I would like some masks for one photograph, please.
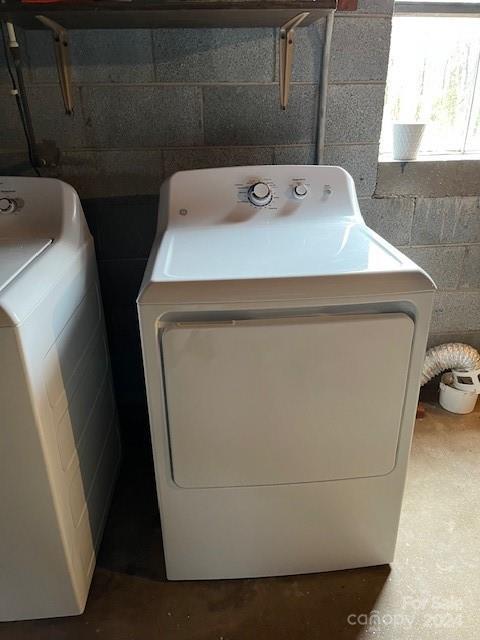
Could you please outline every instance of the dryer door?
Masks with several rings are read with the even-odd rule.
[[[224,487],[324,481],[387,474],[394,468],[414,327],[412,320],[404,313],[312,317],[211,324],[177,324],[165,329],[162,336],[162,346],[173,480],[181,487]]]

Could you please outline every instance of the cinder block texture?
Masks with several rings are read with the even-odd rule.
[[[399,246],[408,245],[410,238],[414,207],[414,200],[409,198],[361,198],[359,201],[361,211],[368,226],[393,244]]]
[[[480,314],[480,291],[468,292],[450,291],[448,292],[437,292],[432,317],[431,332],[464,331],[478,331]]]
[[[418,198],[416,206],[412,230],[412,244],[437,244],[460,243],[471,243],[480,242],[480,197],[468,197],[464,198],[457,197],[453,198]]]
[[[380,14],[391,15],[393,11],[394,0],[358,0],[357,9],[358,12],[365,13]]]
[[[152,82],[154,78],[154,74],[151,31],[142,29],[120,30],[107,30],[89,31],[80,30],[74,32],[72,40],[72,65],[75,81],[79,83],[95,82],[130,83]]]
[[[164,151],[164,157],[165,177],[169,176],[177,171],[185,170],[233,166],[242,166],[272,164],[273,151],[271,147],[200,147],[202,148],[180,149],[168,149]]]
[[[161,184],[164,178],[163,152],[158,149],[125,150],[108,150],[95,152],[94,157],[98,177],[94,182],[96,187],[95,196],[124,196],[148,194],[158,195]]]
[[[439,289],[456,289],[459,285],[461,275],[466,251],[465,247],[434,246],[436,247],[413,247],[403,248],[402,251],[430,275]]]
[[[135,196],[137,197],[104,198],[92,200],[88,204],[89,212],[94,219],[94,223],[96,227],[97,248],[97,256],[99,260],[120,260],[147,259],[155,235],[156,223],[156,213],[158,198],[150,196]]]
[[[154,72],[151,31],[147,29],[101,29],[97,30],[69,30],[69,37],[72,78],[77,83],[101,82],[106,83],[132,83],[151,82],[154,78]],[[26,31],[27,52],[32,82],[57,82],[57,77],[52,36],[50,32],[42,30]]]
[[[358,19],[353,13],[349,16],[339,16],[334,23],[331,53],[330,82],[365,81],[385,82],[388,64],[390,41],[391,19],[374,17]]]
[[[153,31],[155,68],[156,80],[160,82],[272,82],[274,77],[275,55],[274,29],[160,29]]]
[[[287,112],[279,107],[278,29],[175,29],[73,30],[69,31],[74,88],[75,114],[72,119],[64,114],[58,80],[51,32],[43,30],[27,31],[21,40],[32,113],[38,139],[53,140],[61,150],[63,166],[46,170],[46,174],[72,180],[82,196],[120,196],[154,192],[159,179],[173,171],[192,167],[263,163],[314,163],[318,123],[318,100],[326,22],[322,21],[297,31],[290,100]],[[360,195],[372,195],[375,183],[379,123],[381,114],[376,107],[383,101],[383,86],[376,84],[332,85],[327,139],[326,162],[342,165],[354,175]],[[355,70],[343,55],[332,78],[386,81],[381,75],[384,37],[389,21],[384,17],[350,17],[336,27],[336,45],[353,46],[354,58],[364,61]],[[16,111],[10,102],[3,114],[7,132],[3,137],[4,150],[24,152],[24,142]],[[372,42],[366,39],[367,22],[372,30],[376,54],[372,56]]]
[[[467,245],[460,282],[460,287],[463,289],[471,288],[480,289],[480,245]]]
[[[314,142],[317,124],[316,119],[318,91],[316,85],[292,85],[288,110],[282,111],[279,104],[279,93],[277,85],[259,86],[242,85],[244,86],[203,87],[205,139],[207,144],[217,145],[268,144],[293,144]]]
[[[300,28],[295,31],[295,47],[292,71],[292,80],[296,82],[307,82],[318,83],[320,79],[322,65],[324,41],[325,37],[325,19],[304,28]],[[279,77],[278,60],[278,56],[276,56],[276,77],[277,81]]]
[[[80,150],[78,151],[65,151],[61,153],[60,160],[58,166],[40,169],[43,176],[61,179],[70,184],[75,188],[82,198],[100,196],[104,194],[104,190],[103,177],[98,175],[95,158],[95,153],[91,151]],[[102,181],[101,190],[99,191],[98,180]]]
[[[0,113],[2,133],[1,134],[1,149],[4,151],[8,149],[17,149],[24,146],[23,132],[19,116],[15,98],[10,93],[10,88],[7,84],[0,87]]]
[[[62,150],[60,166],[41,171],[68,181],[89,201],[88,216],[100,256],[102,280],[107,309],[132,308],[153,232],[156,208],[153,198],[163,178],[178,170],[223,166],[263,164],[314,164],[318,126],[318,100],[325,35],[325,19],[297,32],[290,99],[287,112],[279,107],[278,29],[120,30],[71,30],[70,36],[75,108],[74,118],[65,115],[58,82],[51,33],[41,30],[19,33],[31,111],[38,140],[53,140]],[[343,166],[354,177],[365,221],[429,272],[441,289],[436,302],[433,326],[436,336],[480,335],[480,214],[478,169],[476,161],[404,163],[381,163],[377,177],[378,144],[382,117],[393,0],[358,0],[358,11],[335,16],[327,109],[325,163]],[[2,129],[0,163],[1,172],[30,175],[23,132],[14,100],[9,94],[9,77],[0,51],[0,114]]]
[[[297,146],[279,146],[274,148],[274,164],[293,164],[304,165],[315,164],[315,158],[316,150],[314,145],[301,145]]]
[[[379,144],[384,98],[385,86],[381,84],[333,84],[329,86],[326,121],[326,140],[328,144],[339,143],[370,143]]]
[[[26,148],[24,151],[0,151],[0,175],[15,175],[19,176],[28,175],[33,175],[33,170],[30,165]]]
[[[463,332],[457,331],[453,331],[449,332],[444,332],[440,333],[436,332],[431,332],[429,336],[427,347],[428,348],[442,344],[456,342],[470,345],[471,346],[480,351],[480,331]]]
[[[436,296],[435,310],[432,322],[432,330],[437,334],[449,333],[452,340],[462,331],[480,331],[480,321],[478,297],[480,290],[480,245],[478,241],[478,198],[454,198],[430,199],[407,197],[379,198],[359,198],[360,208],[368,225],[387,239],[426,271],[433,279],[439,290]]]
[[[33,85],[28,88],[28,98],[36,137],[38,141],[45,140],[52,140],[62,149],[68,149],[82,147],[86,145],[84,122],[82,107],[80,99],[80,93],[77,88],[73,88],[73,97],[75,109],[73,115],[66,114],[59,86],[55,85],[42,86],[38,85]]]
[[[375,189],[377,169],[378,145],[365,145],[329,145],[325,147],[324,160],[325,164],[341,166],[351,174],[355,182],[358,196],[369,196],[373,194]]]
[[[428,197],[465,196],[480,195],[480,183],[478,179],[480,168],[480,160],[435,160],[429,161],[424,159],[413,162],[379,162],[377,194],[382,196],[397,195],[407,195]]]
[[[82,100],[86,129],[86,137],[90,146],[107,148],[179,146],[202,144],[203,140],[201,113],[201,93],[199,88],[188,86],[89,86],[82,87]]]
[[[50,31],[41,29],[37,30],[25,31],[25,37],[26,47],[23,57],[27,65],[30,81],[32,82],[47,83],[45,82],[55,83],[59,80],[56,68],[53,39]],[[70,39],[73,34],[70,33]]]

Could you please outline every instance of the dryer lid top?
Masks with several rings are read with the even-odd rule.
[[[276,299],[296,297],[361,295],[411,291],[433,291],[434,285],[424,271],[377,234],[366,226],[359,209],[352,177],[340,167],[320,166],[277,165],[184,171],[173,175],[162,186],[159,206],[158,233],[145,274],[139,299],[140,304],[181,301]],[[164,223],[168,220],[165,234]]]
[[[23,239],[16,238],[0,238],[0,293],[37,257],[52,243],[51,239],[23,238]]]
[[[167,230],[153,269],[152,281],[182,280],[193,281],[322,276],[359,273],[374,273],[399,272],[406,268],[408,260],[365,226],[354,222],[330,223],[308,223],[294,225],[277,225],[250,227],[247,232],[229,225],[212,227]]]

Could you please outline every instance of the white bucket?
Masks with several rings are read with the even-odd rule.
[[[478,396],[477,393],[461,390],[450,386],[453,382],[453,376],[449,373],[443,373],[440,384],[440,394],[439,401],[441,406],[448,411],[458,414],[465,414],[470,413],[474,410]]]
[[[478,370],[462,371],[452,370],[453,382],[453,386],[457,389],[469,392],[475,392],[476,394],[480,394],[480,369],[476,369]]]
[[[413,160],[416,158],[417,154],[425,128],[425,124],[415,123],[393,123],[393,156],[394,160],[402,161]]]

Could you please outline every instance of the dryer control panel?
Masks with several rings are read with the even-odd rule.
[[[280,198],[278,194],[278,186],[273,179],[263,178],[263,181],[238,186],[238,194],[240,202],[245,202],[245,193],[249,202],[255,206],[260,207],[265,207],[271,205],[275,208],[274,198],[277,202]],[[289,182],[285,190],[280,183],[280,191],[286,199],[303,200],[307,198],[311,193],[311,185],[307,178],[292,178]],[[331,195],[333,191],[330,184],[324,184],[322,196],[325,201]]]
[[[89,232],[81,208],[80,201],[77,194],[71,186],[57,179],[34,177],[22,177],[0,176],[0,238],[49,238],[57,241],[64,239],[74,243],[83,242],[88,238]]]
[[[268,166],[236,167],[179,172],[167,180],[162,187],[160,216],[169,218],[169,225],[182,226],[198,226],[233,223],[258,224],[295,221],[312,218],[361,220],[353,180],[346,171],[339,167],[323,166],[284,165]]]

